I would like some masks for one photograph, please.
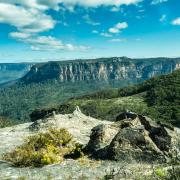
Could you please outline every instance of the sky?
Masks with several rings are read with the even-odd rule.
[[[36,62],[62,60],[106,57],[125,56],[133,58],[158,57],[180,57],[180,0],[0,0],[0,63],[7,62]]]

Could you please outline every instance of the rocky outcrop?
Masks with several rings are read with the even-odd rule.
[[[158,178],[151,178],[150,174],[154,173],[154,168],[157,164],[151,161],[155,161],[162,162],[167,160],[167,158],[173,155],[173,151],[178,151],[180,147],[177,144],[179,137],[177,130],[167,125],[154,123],[151,119],[137,114],[132,118],[128,117],[131,113],[135,115],[135,113],[129,112],[124,114],[125,119],[120,119],[116,122],[112,122],[104,120],[100,120],[84,115],[78,108],[71,114],[56,114],[54,110],[47,118],[40,119],[34,122],[16,125],[16,126],[0,129],[0,179],[46,179],[48,178],[56,180],[63,179],[90,179],[88,180],[97,179],[131,179],[135,177],[139,178],[146,179],[146,175],[153,180]],[[47,132],[50,128],[65,128],[73,135],[74,139],[85,146],[88,153],[94,157],[98,157],[98,160],[85,156],[81,159],[76,160],[70,159],[64,159],[63,163],[50,165],[40,168],[19,168],[12,166],[12,164],[3,160],[3,154],[14,151],[17,147],[22,145],[27,142],[27,138],[40,132]],[[147,162],[134,163],[132,160],[143,160]],[[102,161],[103,158],[109,159],[113,161]],[[175,167],[170,168],[179,170],[179,166]],[[165,142],[166,146],[160,146]]]
[[[119,58],[106,58],[91,60],[79,60],[59,62],[51,62],[34,65],[31,69],[31,71],[21,80],[27,83],[32,82],[40,82],[44,81],[48,79],[56,79],[62,82],[90,81],[94,80],[95,81],[118,81],[122,80],[123,81],[128,80],[132,82],[137,82],[148,79],[157,75],[169,73],[179,68],[180,66],[180,58],[172,59],[165,58],[145,59],[132,59],[124,57]]]
[[[111,125],[101,124],[95,127],[91,130],[92,132],[90,136],[90,140],[86,148],[88,151],[92,152],[96,152],[104,148],[111,143],[112,140],[114,136],[118,133],[119,129],[118,127]]]
[[[166,162],[170,158],[180,153],[180,137],[178,133],[173,129],[166,126],[162,124],[158,124],[152,121],[150,118],[133,113],[129,112],[120,115],[117,119],[120,118],[114,125],[106,126],[100,125],[92,129],[92,134],[91,132],[90,140],[86,148],[87,151],[93,156],[97,158],[108,159],[122,161],[130,161],[134,160],[139,161],[149,161]],[[126,117],[123,120],[122,117]]]

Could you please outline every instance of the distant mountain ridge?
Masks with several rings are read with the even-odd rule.
[[[180,68],[180,58],[160,58],[138,59],[132,59],[125,57],[115,57],[111,58],[106,58],[82,60],[74,60],[68,61],[52,62],[42,63],[34,65],[31,69],[21,80],[26,83],[38,82],[42,82],[50,79],[56,79],[62,82],[92,81],[129,81],[133,83],[141,82],[142,81],[158,75],[169,73]]]
[[[0,63],[0,84],[5,83],[7,82],[16,80],[22,77],[30,70],[34,63]]]

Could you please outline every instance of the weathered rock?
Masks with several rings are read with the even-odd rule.
[[[91,130],[92,132],[90,138],[90,140],[86,148],[89,152],[96,152],[101,149],[105,148],[106,146],[110,145],[111,142],[114,136],[118,133],[119,129],[118,127],[111,125],[105,124],[101,124],[95,127]]]
[[[134,129],[130,127],[128,128],[121,129],[112,141],[109,147],[108,148],[107,154],[108,158],[115,160],[120,160],[129,161],[134,160],[141,161],[145,161],[154,160],[161,156],[161,152],[149,137],[148,134],[149,133],[145,130],[139,129]]]
[[[177,134],[174,130],[173,128],[163,124],[158,124],[154,122],[149,118],[144,116],[138,115],[139,119],[144,126],[144,127],[148,132],[149,130],[149,135],[150,137],[154,142],[160,150],[168,152],[169,151],[171,150],[176,143],[178,143],[177,139]]]
[[[131,160],[138,160],[136,161],[145,160],[149,162],[151,160],[158,160],[158,162],[164,161],[166,157],[172,155],[174,150],[180,151],[177,143],[180,138],[177,135],[176,130],[178,130],[180,135],[180,130],[175,128],[174,131],[162,125],[155,123],[146,117],[142,116],[143,120],[139,118],[139,114],[136,119],[127,119],[114,123],[106,120],[102,121],[85,115],[77,108],[73,113],[64,115],[60,114],[52,113],[52,116],[44,119],[33,122],[0,129],[0,179],[30,179],[34,180],[39,179],[52,179],[56,180],[65,179],[100,179],[109,178],[117,180],[122,179],[131,179],[137,175],[136,172],[140,171],[143,175],[153,170],[151,164],[145,162],[135,163]],[[56,128],[66,128],[78,142],[84,145],[89,144],[86,146],[89,151],[91,149],[91,155],[96,155],[96,157],[109,159],[114,161],[106,161],[90,159],[86,158],[86,156],[78,160],[66,159],[60,164],[49,165],[42,168],[16,168],[7,162],[1,160],[4,153],[10,152],[18,146],[23,144],[26,140],[27,137],[46,130],[51,127]],[[169,150],[165,151],[159,147],[160,138],[170,137],[171,141],[170,142]],[[150,131],[155,136],[157,143],[150,136]]]
[[[139,161],[152,161],[165,162],[168,157],[172,157],[174,154],[174,149],[176,149],[176,153],[180,151],[179,143],[180,139],[179,135],[176,131],[171,128],[168,128],[151,120],[150,118],[133,113],[127,112],[119,116],[119,121],[115,122],[114,125],[100,125],[92,129],[92,133],[90,137],[90,140],[86,148],[96,157],[122,161],[130,161],[134,160]],[[124,115],[125,119],[123,121],[122,119]]]

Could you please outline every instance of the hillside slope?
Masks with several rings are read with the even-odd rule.
[[[161,121],[172,124],[176,126],[180,127],[180,70],[179,70],[167,75],[163,75],[146,81],[143,83],[134,86],[130,86],[126,88],[105,90],[76,98],[74,98],[59,106],[50,109],[46,109],[34,111],[31,115],[32,120],[34,120],[44,116],[53,111],[64,113],[70,113],[77,105],[81,108],[84,113],[93,117],[98,118],[110,120],[114,121],[120,112],[127,110],[133,111],[141,114],[150,116],[152,118],[157,121]]]
[[[0,116],[6,117],[23,122],[30,121],[29,114],[38,108],[42,109],[43,108],[55,106],[66,101],[70,98],[80,96],[100,90],[114,88],[119,88],[127,86],[130,84],[136,84],[145,80],[153,76],[169,73],[179,68],[180,60],[179,58],[174,59],[166,58],[142,59],[131,59],[123,57],[121,58],[109,58],[89,60],[82,60],[58,62],[52,62],[36,64],[32,67],[30,72],[13,85],[9,85],[8,87],[0,88]]]

